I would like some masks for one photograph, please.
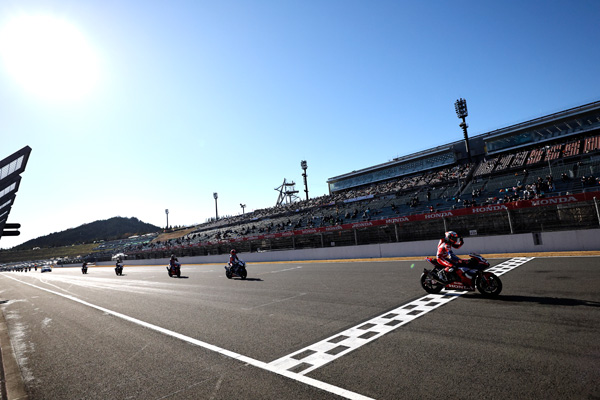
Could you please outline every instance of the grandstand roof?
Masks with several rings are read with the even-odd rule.
[[[521,123],[487,133],[484,137],[488,154],[495,154],[528,146],[534,144],[548,144],[556,139],[579,135],[594,131],[600,128],[600,102],[594,102]]]
[[[21,179],[20,175],[25,169],[31,150],[30,146],[25,147],[11,155],[0,161],[0,239],[3,234],[12,206],[14,203]]]
[[[541,117],[499,129],[483,134],[486,139],[490,139],[509,134],[525,129],[530,128],[549,123],[556,122],[569,118],[576,117],[591,111],[600,111],[600,101],[598,101],[561,111]]]
[[[495,154],[531,145],[535,143],[543,143],[552,141],[556,138],[579,135],[600,129],[600,101],[597,101],[530,120],[486,133],[469,137],[472,155]],[[378,171],[387,170],[391,172],[395,167],[397,176],[419,171],[402,168],[397,166],[409,165],[419,160],[433,159],[437,156],[451,153],[457,158],[453,161],[463,161],[466,154],[464,141],[460,140],[436,147],[397,158],[391,161],[340,175],[327,180],[331,191],[340,190],[391,178],[390,173],[380,177],[374,177]],[[429,162],[428,168],[443,165],[433,165]]]
[[[342,179],[348,177],[374,171],[394,165],[398,165],[409,162],[439,154],[446,153],[452,149],[452,143],[421,151],[408,155],[396,158],[388,162],[369,167],[359,170],[357,170],[334,177],[329,178],[327,182],[330,182]]]

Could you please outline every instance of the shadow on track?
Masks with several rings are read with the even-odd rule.
[[[260,278],[250,278],[242,279],[238,277],[233,277],[232,280],[239,281],[252,281],[261,282],[264,281]]]
[[[581,306],[600,307],[600,302],[567,298],[548,297],[532,296],[510,295],[500,295],[492,300],[508,302],[527,303],[536,303],[544,305],[565,306]],[[478,294],[464,297],[479,298],[486,298]]]

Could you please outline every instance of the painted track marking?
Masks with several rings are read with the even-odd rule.
[[[441,294],[429,294],[372,319],[331,337],[269,363],[263,362],[178,333],[96,305],[66,294],[58,292],[16,279],[7,275],[2,275],[8,278],[55,295],[65,298],[166,335],[243,362],[258,368],[292,379],[316,388],[353,400],[371,399],[369,397],[305,376],[309,372],[314,370],[370,342],[459,297],[466,292],[445,292]],[[500,276],[533,259],[523,257],[511,259],[487,270]]]
[[[361,347],[400,327],[405,325],[435,309],[442,306],[468,292],[464,291],[445,291],[439,294],[429,294],[372,319],[290,354],[270,362],[269,365],[299,374],[304,375]],[[487,270],[497,275],[501,275],[516,268],[533,259],[533,257],[520,257],[508,260]]]
[[[223,355],[276,374],[345,398],[353,400],[373,400],[370,398],[362,395],[309,377],[279,368],[269,364],[219,347],[187,336],[137,319],[82,300],[70,295],[65,294],[29,283],[7,275],[1,275],[8,278],[35,288],[76,302],[100,311],[166,335]]]

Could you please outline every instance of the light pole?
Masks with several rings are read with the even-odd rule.
[[[166,217],[166,228],[167,230],[169,225],[168,222],[168,218],[169,210],[167,209],[165,209]]]
[[[462,119],[462,121],[459,125],[462,129],[464,134],[465,144],[467,155],[468,155],[469,163],[472,163],[472,161],[469,143],[467,131],[468,124],[467,126],[465,119],[468,115],[466,99],[460,98],[455,103],[455,108],[458,118]]]
[[[215,200],[215,206],[216,220],[218,220],[218,210],[217,205],[218,193],[214,192],[213,195],[213,196]]]
[[[306,199],[307,200],[309,199],[307,183],[307,176],[306,172],[307,168],[307,164],[306,160],[302,160],[301,163],[301,167],[303,171],[302,177],[303,175],[305,189]]]
[[[240,206],[242,209],[244,215],[244,210],[246,206],[245,204],[240,203]]]

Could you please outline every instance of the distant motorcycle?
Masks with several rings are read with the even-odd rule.
[[[435,257],[429,257],[425,259],[435,267],[432,270],[424,269],[420,279],[421,285],[426,292],[434,294],[438,293],[443,289],[451,290],[472,291],[478,290],[482,295],[490,297],[499,295],[502,290],[502,282],[498,276],[490,272],[484,271],[491,266],[485,258],[477,254],[471,253],[468,261],[456,267],[454,272],[449,275],[450,282],[443,282],[439,277],[439,271],[443,270],[445,267],[439,264]]]
[[[122,276],[123,274],[123,264],[119,262],[116,264],[115,271],[116,275],[118,276]]]
[[[231,280],[233,276],[235,276],[239,277],[243,280],[245,280],[247,276],[247,272],[245,264],[245,262],[241,261],[231,266],[226,265],[225,267],[224,267],[226,271],[226,277]]]
[[[171,264],[166,267],[168,272],[169,277],[177,276],[179,278],[181,274],[181,264],[179,263],[175,263]]]
[[[87,270],[88,270],[87,264],[83,264],[81,270],[82,268],[82,274],[87,274]]]

